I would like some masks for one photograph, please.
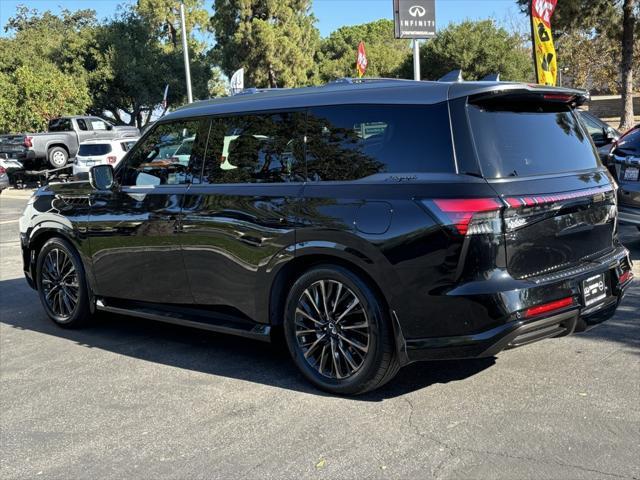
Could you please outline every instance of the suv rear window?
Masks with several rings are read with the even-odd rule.
[[[94,156],[105,155],[111,152],[112,148],[110,144],[83,144],[79,146],[78,156]]]
[[[489,178],[542,175],[594,168],[598,166],[598,157],[590,138],[585,132],[576,116],[568,107],[554,104],[525,104],[521,107],[494,105],[472,105],[468,106],[468,112],[478,156],[484,177]]]

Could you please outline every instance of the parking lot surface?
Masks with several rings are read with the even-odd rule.
[[[433,478],[640,478],[640,234],[635,228],[621,227],[622,242],[632,251],[636,279],[614,319],[586,333],[545,341],[501,353],[494,359],[414,364],[403,369],[395,380],[376,392],[357,398],[337,398],[315,390],[298,373],[281,347],[127,317],[105,315],[91,328],[73,332],[56,327],[46,317],[35,294],[22,278],[17,219],[27,197],[9,192],[0,195],[0,478],[45,478]]]

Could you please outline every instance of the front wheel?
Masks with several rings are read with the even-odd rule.
[[[73,247],[66,240],[56,237],[47,241],[39,252],[37,261],[36,278],[38,293],[42,304],[47,314],[51,320],[60,326],[68,328],[74,328],[83,326],[91,320],[91,314],[89,306],[89,296],[83,267],[80,257]]]
[[[292,286],[286,303],[284,325],[286,342],[294,362],[306,378],[318,387],[331,393],[349,395],[361,394],[379,387],[392,378],[399,368],[394,348],[388,315],[374,291],[358,276],[344,268],[330,265],[316,267],[303,274]]]

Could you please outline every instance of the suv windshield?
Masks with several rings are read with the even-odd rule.
[[[78,156],[91,156],[106,155],[112,151],[111,144],[83,144],[79,146]]]
[[[575,114],[566,107],[557,105],[525,104],[524,108],[504,107],[497,105],[469,105],[468,110],[475,143],[483,174],[487,178],[542,175],[594,168],[598,166],[598,158],[590,138],[585,132]]]

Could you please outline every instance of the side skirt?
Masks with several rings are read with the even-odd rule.
[[[142,318],[220,333],[235,335],[265,342],[270,342],[270,336],[271,326],[255,323],[244,319],[240,319],[226,314],[200,311],[196,309],[182,308],[164,308],[160,305],[131,302],[124,303],[120,301],[114,302],[99,297],[96,301],[96,310],[123,315],[127,315]]]

